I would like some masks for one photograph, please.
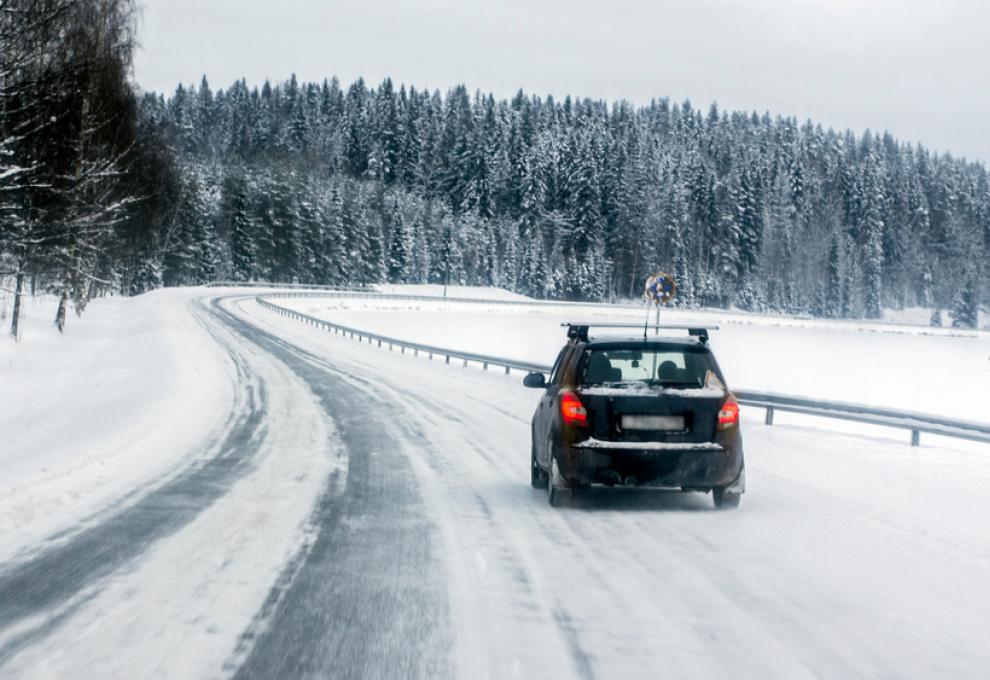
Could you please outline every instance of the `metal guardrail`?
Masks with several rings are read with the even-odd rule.
[[[299,295],[279,293],[275,295],[256,295],[256,301],[263,307],[280,315],[297,320],[321,329],[372,344],[391,350],[398,349],[402,354],[409,350],[416,356],[423,352],[430,359],[442,356],[448,364],[454,359],[461,361],[465,367],[470,363],[479,364],[485,371],[492,367],[504,368],[506,376],[513,370],[524,372],[549,372],[550,367],[538,364],[531,363],[428,345],[368,332],[301,313],[270,302],[265,298],[274,297],[300,297]]]
[[[897,410],[844,402],[821,400],[748,390],[734,390],[733,392],[742,404],[766,409],[766,425],[773,425],[775,411],[780,411],[850,421],[911,431],[911,444],[917,447],[920,443],[920,434],[925,433],[986,443],[990,443],[990,425],[976,422],[952,419],[904,410]]]
[[[349,292],[365,292],[371,290],[369,287],[355,286],[344,286],[313,284],[289,283],[277,283],[254,281],[215,281],[203,284],[206,288],[226,287],[249,288],[262,288],[295,289],[314,291],[329,291],[342,293]]]
[[[579,307],[602,306],[638,309],[645,309],[644,304],[603,303],[583,301],[493,299],[479,298],[470,298],[450,296],[423,295],[396,293],[388,293],[362,288],[328,287],[325,291],[310,293],[303,290],[298,292],[265,294],[264,297],[275,298],[349,298],[391,300],[404,302],[417,301],[482,304],[505,306]],[[299,284],[284,286],[274,284],[257,284],[260,287],[278,287],[308,288]],[[256,284],[239,284],[243,287],[249,287]],[[319,286],[308,287],[319,290]]]
[[[765,424],[773,425],[775,412],[780,411],[868,424],[911,431],[911,446],[920,446],[920,433],[924,433],[985,443],[990,443],[990,424],[951,419],[909,411],[881,408],[852,403],[822,400],[750,390],[732,390],[740,404],[762,408],[766,411]],[[410,351],[416,356],[423,352],[430,359],[442,356],[448,365],[453,359],[463,362],[465,367],[472,363],[479,365],[486,371],[491,367],[503,368],[507,376],[512,371],[550,373],[550,366],[433,346],[377,334],[314,317],[270,302],[268,298],[333,297],[361,297],[437,300],[435,296],[392,295],[362,291],[338,291],[330,294],[280,293],[258,295],[255,300],[264,308],[279,314],[334,333],[393,350],[397,349],[403,353]],[[449,301],[490,303],[494,301],[465,298],[445,298]],[[519,301],[501,301],[508,304],[532,304]]]

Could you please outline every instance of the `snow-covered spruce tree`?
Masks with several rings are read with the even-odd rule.
[[[355,236],[353,232],[353,217],[346,213],[340,181],[334,180],[331,184],[325,215],[327,220],[327,244],[322,255],[326,260],[328,281],[336,285],[352,283],[352,263],[355,256],[351,254],[351,241]]]
[[[841,237],[833,233],[829,241],[827,268],[827,284],[825,290],[823,315],[829,318],[837,318],[842,317],[844,293],[843,287],[844,281],[842,274]]]
[[[609,292],[609,284],[611,275],[610,266],[600,246],[588,251],[579,265],[581,273],[581,288],[584,298],[599,302],[607,299]]]
[[[791,192],[792,179],[789,173],[781,172],[777,177],[772,193],[773,198],[767,212],[767,227],[769,235],[766,247],[768,251],[762,271],[762,275],[767,287],[767,298],[769,306],[773,311],[784,312],[795,307],[792,281],[796,268],[792,261],[794,233],[798,227],[797,222],[797,211]]]
[[[377,176],[387,185],[395,184],[401,173],[400,161],[401,155],[401,133],[397,100],[390,77],[386,78],[376,92],[373,104],[375,112],[373,125],[377,162]]]
[[[248,201],[248,182],[244,176],[233,177],[230,187],[231,194],[230,205],[230,223],[228,229],[230,236],[230,274],[232,279],[236,281],[251,281],[257,278],[257,246],[255,240],[255,233],[254,222],[249,212],[250,208]]]
[[[277,281],[296,282],[300,281],[302,254],[302,230],[299,212],[299,177],[296,173],[280,174],[269,177],[268,182],[267,210],[261,215],[261,223],[268,231],[273,250],[273,265],[269,274],[270,280]]]
[[[976,328],[978,324],[978,314],[979,308],[978,289],[973,275],[969,275],[958,293],[951,309],[952,321],[952,326],[956,328]]]
[[[727,182],[720,189],[723,205],[731,206],[723,211],[720,220],[718,247],[718,258],[714,277],[720,284],[721,294],[718,304],[726,308],[731,308],[734,304],[738,284],[744,274],[741,253],[742,232],[740,227],[738,211],[732,208],[736,201],[735,192],[737,185]]]
[[[568,191],[568,212],[574,228],[571,236],[575,253],[580,257],[584,257],[594,245],[602,244],[603,235],[601,211],[601,191],[598,165],[592,143],[593,134],[592,130],[580,130],[576,133],[573,144],[575,151],[566,170]]]
[[[313,192],[306,187],[302,187],[298,197],[297,211],[301,236],[299,243],[300,249],[298,267],[298,278],[300,282],[324,284],[326,281],[321,254],[326,247],[326,238],[324,222],[321,218],[319,208],[314,198]]]
[[[478,247],[477,282],[482,285],[489,286],[498,286],[500,282],[498,244],[495,232],[496,225],[490,220],[483,220],[481,223]]]
[[[740,230],[740,243],[739,250],[742,274],[741,279],[745,286],[752,290],[751,277],[758,269],[762,261],[764,226],[764,212],[762,194],[758,173],[753,167],[742,172],[738,190],[735,195],[737,218]]]
[[[483,107],[476,107],[471,128],[471,134],[463,146],[458,163],[459,179],[456,185],[460,194],[459,211],[466,213],[474,213],[485,220],[493,217],[495,210],[492,166],[494,146],[494,100],[490,97],[485,99]]]
[[[389,243],[388,248],[388,280],[392,283],[408,283],[413,269],[413,258],[411,238],[401,211],[397,203],[393,203],[388,214]]]
[[[447,285],[463,285],[467,283],[463,254],[459,245],[462,241],[462,235],[459,221],[451,215],[443,214],[440,219],[440,241],[437,256],[431,259],[431,282]]]
[[[865,314],[871,318],[880,318],[882,314],[883,297],[882,292],[884,260],[883,243],[885,226],[882,215],[885,198],[883,187],[880,180],[879,162],[872,151],[863,169],[861,180],[858,231],[862,245],[862,256],[864,275]]]
[[[164,285],[169,286],[202,284],[215,280],[221,266],[220,244],[215,223],[216,211],[220,201],[219,190],[205,168],[187,169],[183,174],[183,186],[179,204],[173,221],[166,228],[163,240],[162,276]]]
[[[542,227],[539,223],[534,226],[526,228],[525,236],[521,237],[520,267],[517,279],[517,290],[527,296],[540,299],[546,296],[548,274],[543,242]]]
[[[842,250],[843,257],[842,278],[842,284],[840,288],[840,309],[842,318],[850,318],[861,311],[860,296],[856,296],[861,278],[861,271],[857,257],[855,242],[851,234],[845,234],[843,241],[844,242]]]

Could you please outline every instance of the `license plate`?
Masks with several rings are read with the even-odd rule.
[[[685,426],[684,416],[660,415],[623,415],[621,421],[622,429],[627,430],[675,431],[679,431],[684,430]]]

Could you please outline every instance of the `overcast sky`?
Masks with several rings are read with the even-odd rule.
[[[444,91],[456,83],[505,97],[522,87],[527,93],[583,96],[645,103],[654,97],[689,98],[700,108],[716,100],[722,108],[764,111],[807,118],[839,129],[890,131],[899,138],[987,163],[990,159],[990,3],[985,0],[397,0],[146,0],[135,67],[137,81],[144,89],[171,92],[179,82],[193,83],[205,74],[215,90],[245,76],[251,84],[285,79],[294,71],[304,81],[337,75],[345,85],[360,75],[374,85],[388,75],[396,82]]]

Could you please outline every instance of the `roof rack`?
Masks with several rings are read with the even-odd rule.
[[[658,335],[660,330],[686,330],[690,336],[697,337],[700,344],[706,344],[709,339],[709,331],[719,330],[719,326],[702,326],[690,324],[661,324],[615,323],[581,322],[567,322],[560,325],[568,328],[567,338],[587,340],[589,329],[594,328],[628,328],[643,329],[643,338],[647,338],[647,332],[651,327]]]

